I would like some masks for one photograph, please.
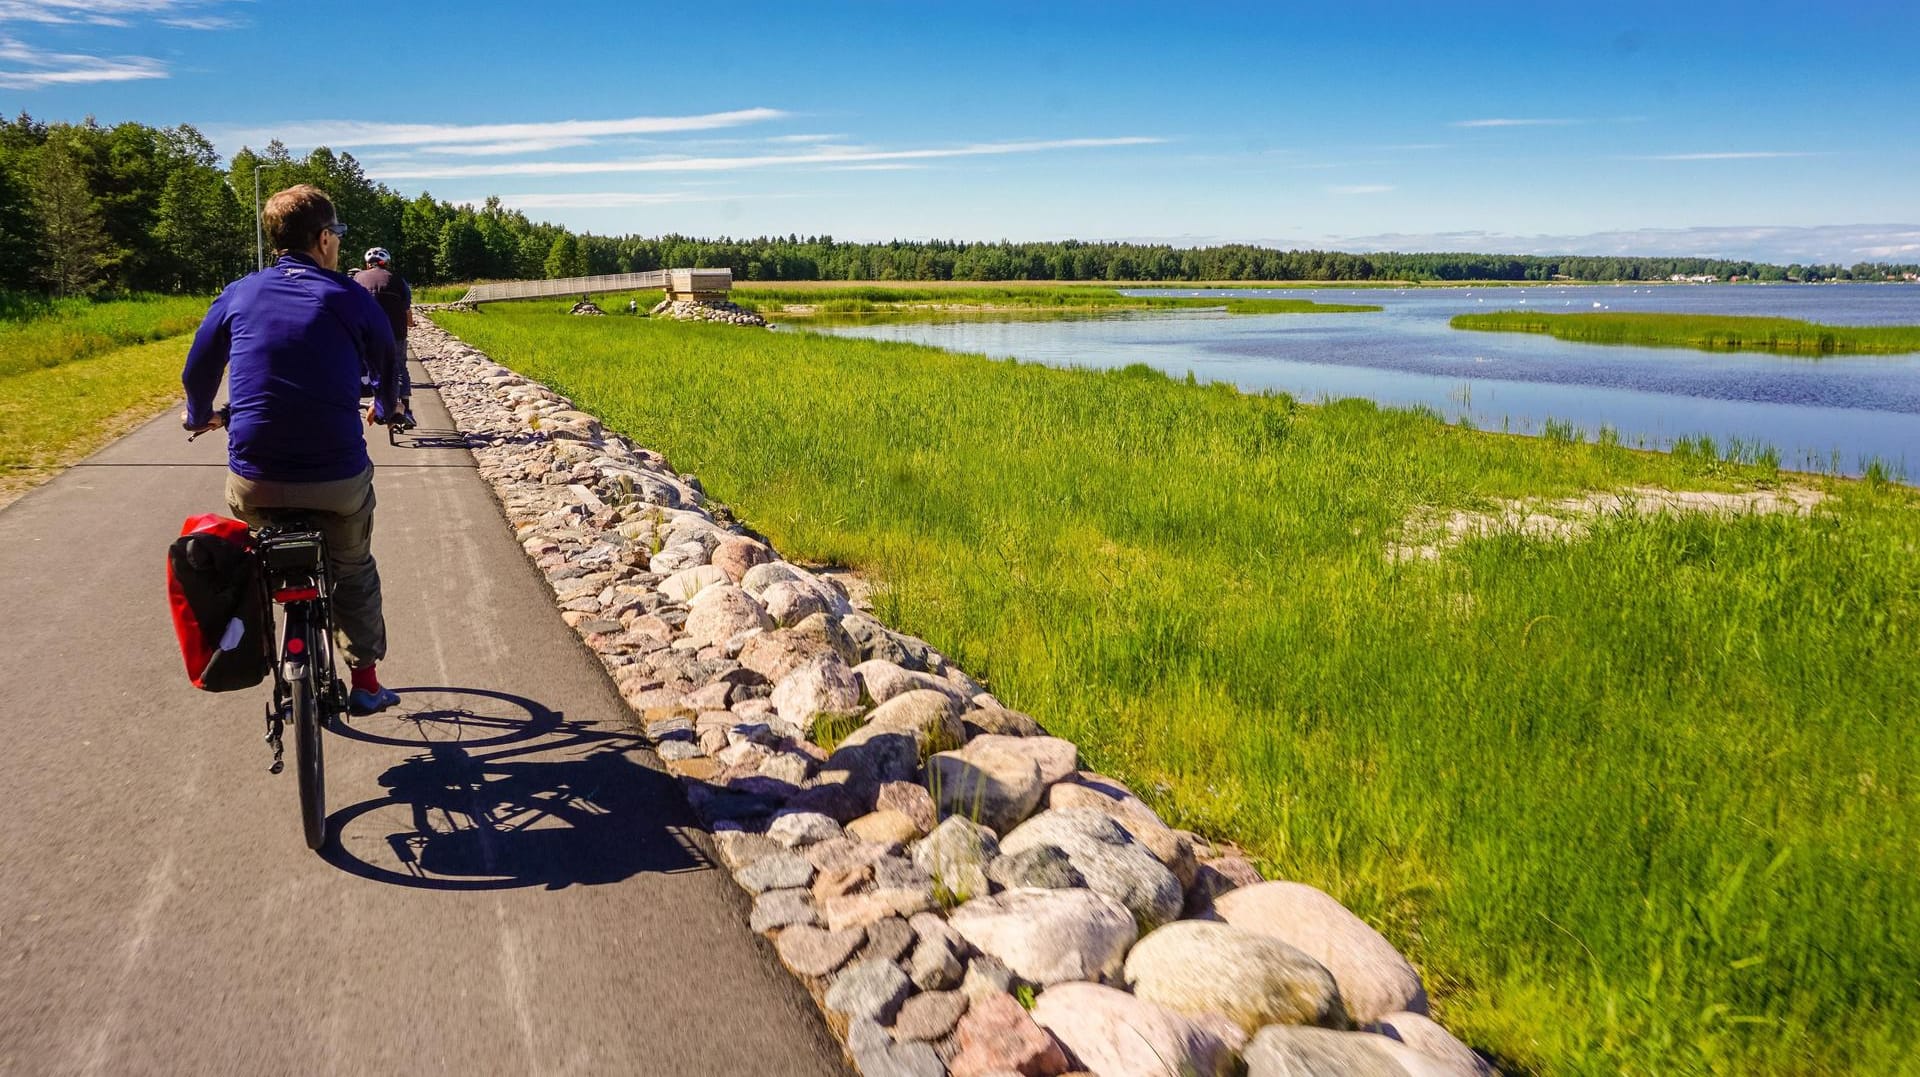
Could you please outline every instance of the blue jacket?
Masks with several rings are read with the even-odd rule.
[[[354,477],[370,466],[362,424],[360,387],[363,370],[370,376],[382,415],[395,410],[396,343],[387,318],[370,293],[342,274],[325,270],[304,254],[283,254],[274,265],[231,283],[213,303],[191,346],[182,376],[187,398],[187,423],[195,427],[209,421],[221,376],[229,367],[229,469],[248,479],[291,482],[322,482]]]

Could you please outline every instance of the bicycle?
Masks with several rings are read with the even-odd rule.
[[[332,585],[324,533],[306,514],[296,510],[268,510],[269,525],[250,530],[250,541],[258,567],[266,638],[275,638],[274,606],[283,608],[277,660],[270,664],[274,682],[272,701],[266,706],[266,740],[274,755],[268,773],[277,775],[284,770],[284,733],[292,725],[304,837],[309,848],[319,850],[328,838],[325,800],[323,731],[349,709],[345,683],[338,677],[333,648]],[[225,427],[230,412],[222,407],[207,430]],[[207,431],[199,430],[189,435],[190,441]]]

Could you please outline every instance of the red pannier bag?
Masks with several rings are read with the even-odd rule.
[[[189,678],[196,688],[213,692],[235,691],[259,684],[270,671],[261,578],[246,523],[211,513],[188,518],[168,551],[168,591],[174,627]]]

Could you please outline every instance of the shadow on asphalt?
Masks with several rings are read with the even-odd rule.
[[[350,719],[331,730],[338,736],[366,743],[415,749],[412,755],[378,776],[388,795],[340,808],[329,817],[334,837],[320,855],[335,867],[364,878],[414,888],[465,891],[539,886],[551,889],[616,882],[637,874],[706,870],[712,865],[671,817],[685,810],[675,780],[634,760],[642,745],[636,738],[591,727],[524,697],[477,689],[433,687],[400,689],[403,707],[371,718]]]
[[[466,448],[468,443],[464,435],[458,429],[417,427],[415,429],[397,434],[390,438],[390,442],[397,447],[426,449],[437,448]]]

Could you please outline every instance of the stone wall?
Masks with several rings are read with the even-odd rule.
[[[655,751],[681,782],[738,884],[754,895],[751,924],[810,988],[864,1075],[1208,1074],[1468,1077],[1492,1070],[1430,1019],[1419,974],[1386,940],[1326,894],[1298,882],[1264,881],[1246,857],[1165,823],[1121,782],[1085,769],[1075,746],[1002,702],[933,647],[856,609],[839,583],[786,561],[708,502],[699,481],[430,324],[412,338],[527,553],[552,584],[561,615],[602,660]]]

